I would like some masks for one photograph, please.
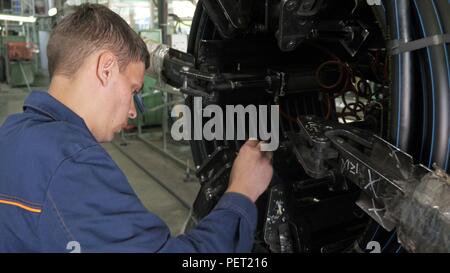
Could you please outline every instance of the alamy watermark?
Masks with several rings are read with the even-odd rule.
[[[226,105],[224,114],[223,108],[218,105],[210,104],[203,108],[203,101],[201,97],[194,97],[192,110],[186,105],[178,105],[172,109],[171,116],[177,119],[172,126],[171,131],[172,138],[177,141],[184,140],[228,140],[232,141],[236,140],[259,139],[263,141],[261,145],[261,151],[273,151],[277,149],[279,145],[279,105],[248,105],[244,107],[243,105]],[[210,119],[203,124],[205,117]]]

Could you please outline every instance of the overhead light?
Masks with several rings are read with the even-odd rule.
[[[32,16],[18,16],[14,15],[0,14],[0,20],[10,21],[23,22],[27,22],[32,23],[36,22],[36,17]]]
[[[57,8],[52,8],[48,10],[48,16],[53,16],[57,14]]]

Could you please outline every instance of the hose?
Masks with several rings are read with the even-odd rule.
[[[448,55],[446,45],[433,45],[426,48],[428,66],[430,71],[431,81],[431,93],[428,95],[431,96],[431,114],[432,118],[430,151],[428,157],[428,161],[424,163],[430,168],[434,162],[441,168],[446,169],[448,161],[450,120],[449,115],[449,88]],[[426,37],[443,33],[443,29],[435,6],[434,1],[419,1],[413,0],[416,10],[422,37]]]
[[[393,57],[392,68],[392,79],[391,86],[393,91],[391,92],[392,116],[390,135],[391,142],[399,148],[410,154],[413,149],[412,145],[414,124],[416,121],[416,117],[417,110],[414,105],[413,74],[413,67],[414,65],[412,52],[404,52]],[[405,43],[413,40],[411,28],[411,21],[410,0],[395,0],[389,1],[387,6],[389,22],[390,27],[389,32],[392,38]]]
[[[432,0],[433,8],[436,15],[438,19],[440,28],[442,34],[446,33],[446,34],[450,33],[450,2],[447,0]],[[446,44],[448,45],[444,45],[445,57],[446,64],[447,68],[447,73],[448,83],[450,87],[450,58],[449,60],[450,45]],[[444,165],[444,169],[448,172],[449,171],[450,153],[450,136],[449,136],[447,148],[447,154]]]

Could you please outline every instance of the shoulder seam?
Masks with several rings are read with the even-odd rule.
[[[67,234],[69,238],[69,240],[76,241],[75,237],[73,235],[70,231],[66,224],[61,214],[56,206],[55,202],[54,202],[50,192],[47,192],[46,196],[50,202],[53,209],[60,224],[62,228]]]

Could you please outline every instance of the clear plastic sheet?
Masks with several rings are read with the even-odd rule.
[[[156,43],[152,40],[146,39],[144,41],[150,54],[150,65],[146,72],[149,75],[155,78],[160,82],[161,82],[161,78],[162,74],[164,59],[167,54],[168,54],[169,48],[167,45]]]
[[[438,169],[423,176],[419,183],[411,186],[404,199],[391,207],[391,215],[395,216],[397,223],[397,231],[399,240],[403,247],[410,252],[446,252],[450,252],[450,177],[441,170]]]

